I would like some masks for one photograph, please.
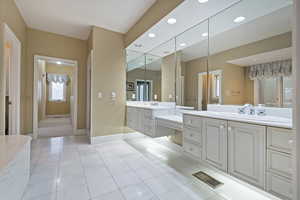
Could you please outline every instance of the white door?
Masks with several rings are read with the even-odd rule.
[[[4,29],[5,53],[5,62],[7,75],[6,78],[7,78],[6,85],[7,91],[6,95],[8,95],[9,109],[8,114],[9,115],[8,122],[9,120],[8,127],[9,135],[13,135],[20,134],[20,76],[21,54],[21,43],[7,25],[5,24]]]
[[[227,171],[227,121],[207,118],[203,118],[203,128],[202,132],[203,136],[203,144],[202,157],[203,161],[204,161],[224,171]]]
[[[265,172],[266,150],[266,128],[263,126],[252,125],[234,122],[229,122],[228,125],[228,170],[230,174],[242,179],[255,185],[262,188],[265,188]]]

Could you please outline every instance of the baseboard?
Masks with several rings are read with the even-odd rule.
[[[75,131],[74,135],[77,136],[87,135],[86,129],[77,129],[77,131]]]
[[[5,135],[5,130],[0,130],[0,135]]]
[[[69,114],[65,114],[67,115],[46,115],[47,118],[67,118],[72,116]]]
[[[122,133],[117,134],[104,136],[102,136],[90,137],[90,143],[93,144],[99,144],[112,141],[123,140],[124,136],[124,134]]]

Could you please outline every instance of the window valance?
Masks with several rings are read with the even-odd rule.
[[[62,83],[67,84],[69,80],[69,76],[66,74],[58,74],[48,73],[47,76],[47,80],[50,84],[51,82],[58,83]]]
[[[274,77],[291,76],[292,74],[292,60],[283,60],[281,61],[277,61],[269,63],[259,64],[251,66],[248,67],[248,73],[249,77],[251,80],[258,79],[270,78]]]

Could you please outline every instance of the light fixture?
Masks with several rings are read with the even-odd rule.
[[[245,20],[246,18],[242,16],[238,16],[240,17],[237,17],[233,20],[235,23],[239,23]]]
[[[174,18],[169,18],[167,21],[167,23],[172,25],[176,23],[178,21]]]
[[[180,46],[182,47],[186,46],[186,43],[181,43]]]
[[[153,33],[149,33],[148,36],[151,38],[153,38],[157,36]]]
[[[199,3],[204,4],[202,3],[207,3],[209,1],[207,0],[198,0]]]
[[[208,36],[208,32],[206,32],[202,33],[203,38],[204,37],[207,37]]]
[[[57,61],[56,64],[61,65],[62,63],[63,62]]]

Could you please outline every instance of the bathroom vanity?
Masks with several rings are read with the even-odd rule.
[[[127,107],[128,126],[131,128],[151,137],[159,137],[173,135],[178,131],[182,131],[183,137],[182,147],[185,154],[201,162],[209,165],[233,176],[267,191],[283,199],[292,199],[292,179],[293,175],[292,166],[292,153],[294,137],[291,118],[288,118],[289,113],[283,113],[278,108],[266,110],[271,115],[262,116],[242,114],[237,114],[237,105],[232,108],[224,106],[220,108],[209,107],[210,111],[187,111],[185,110],[180,112],[172,107],[156,105],[157,106],[143,105],[131,105]]]
[[[30,171],[30,145],[31,137],[25,136],[15,135],[17,136],[0,136],[0,189],[1,199],[10,200],[20,200],[27,185],[29,179]]]

